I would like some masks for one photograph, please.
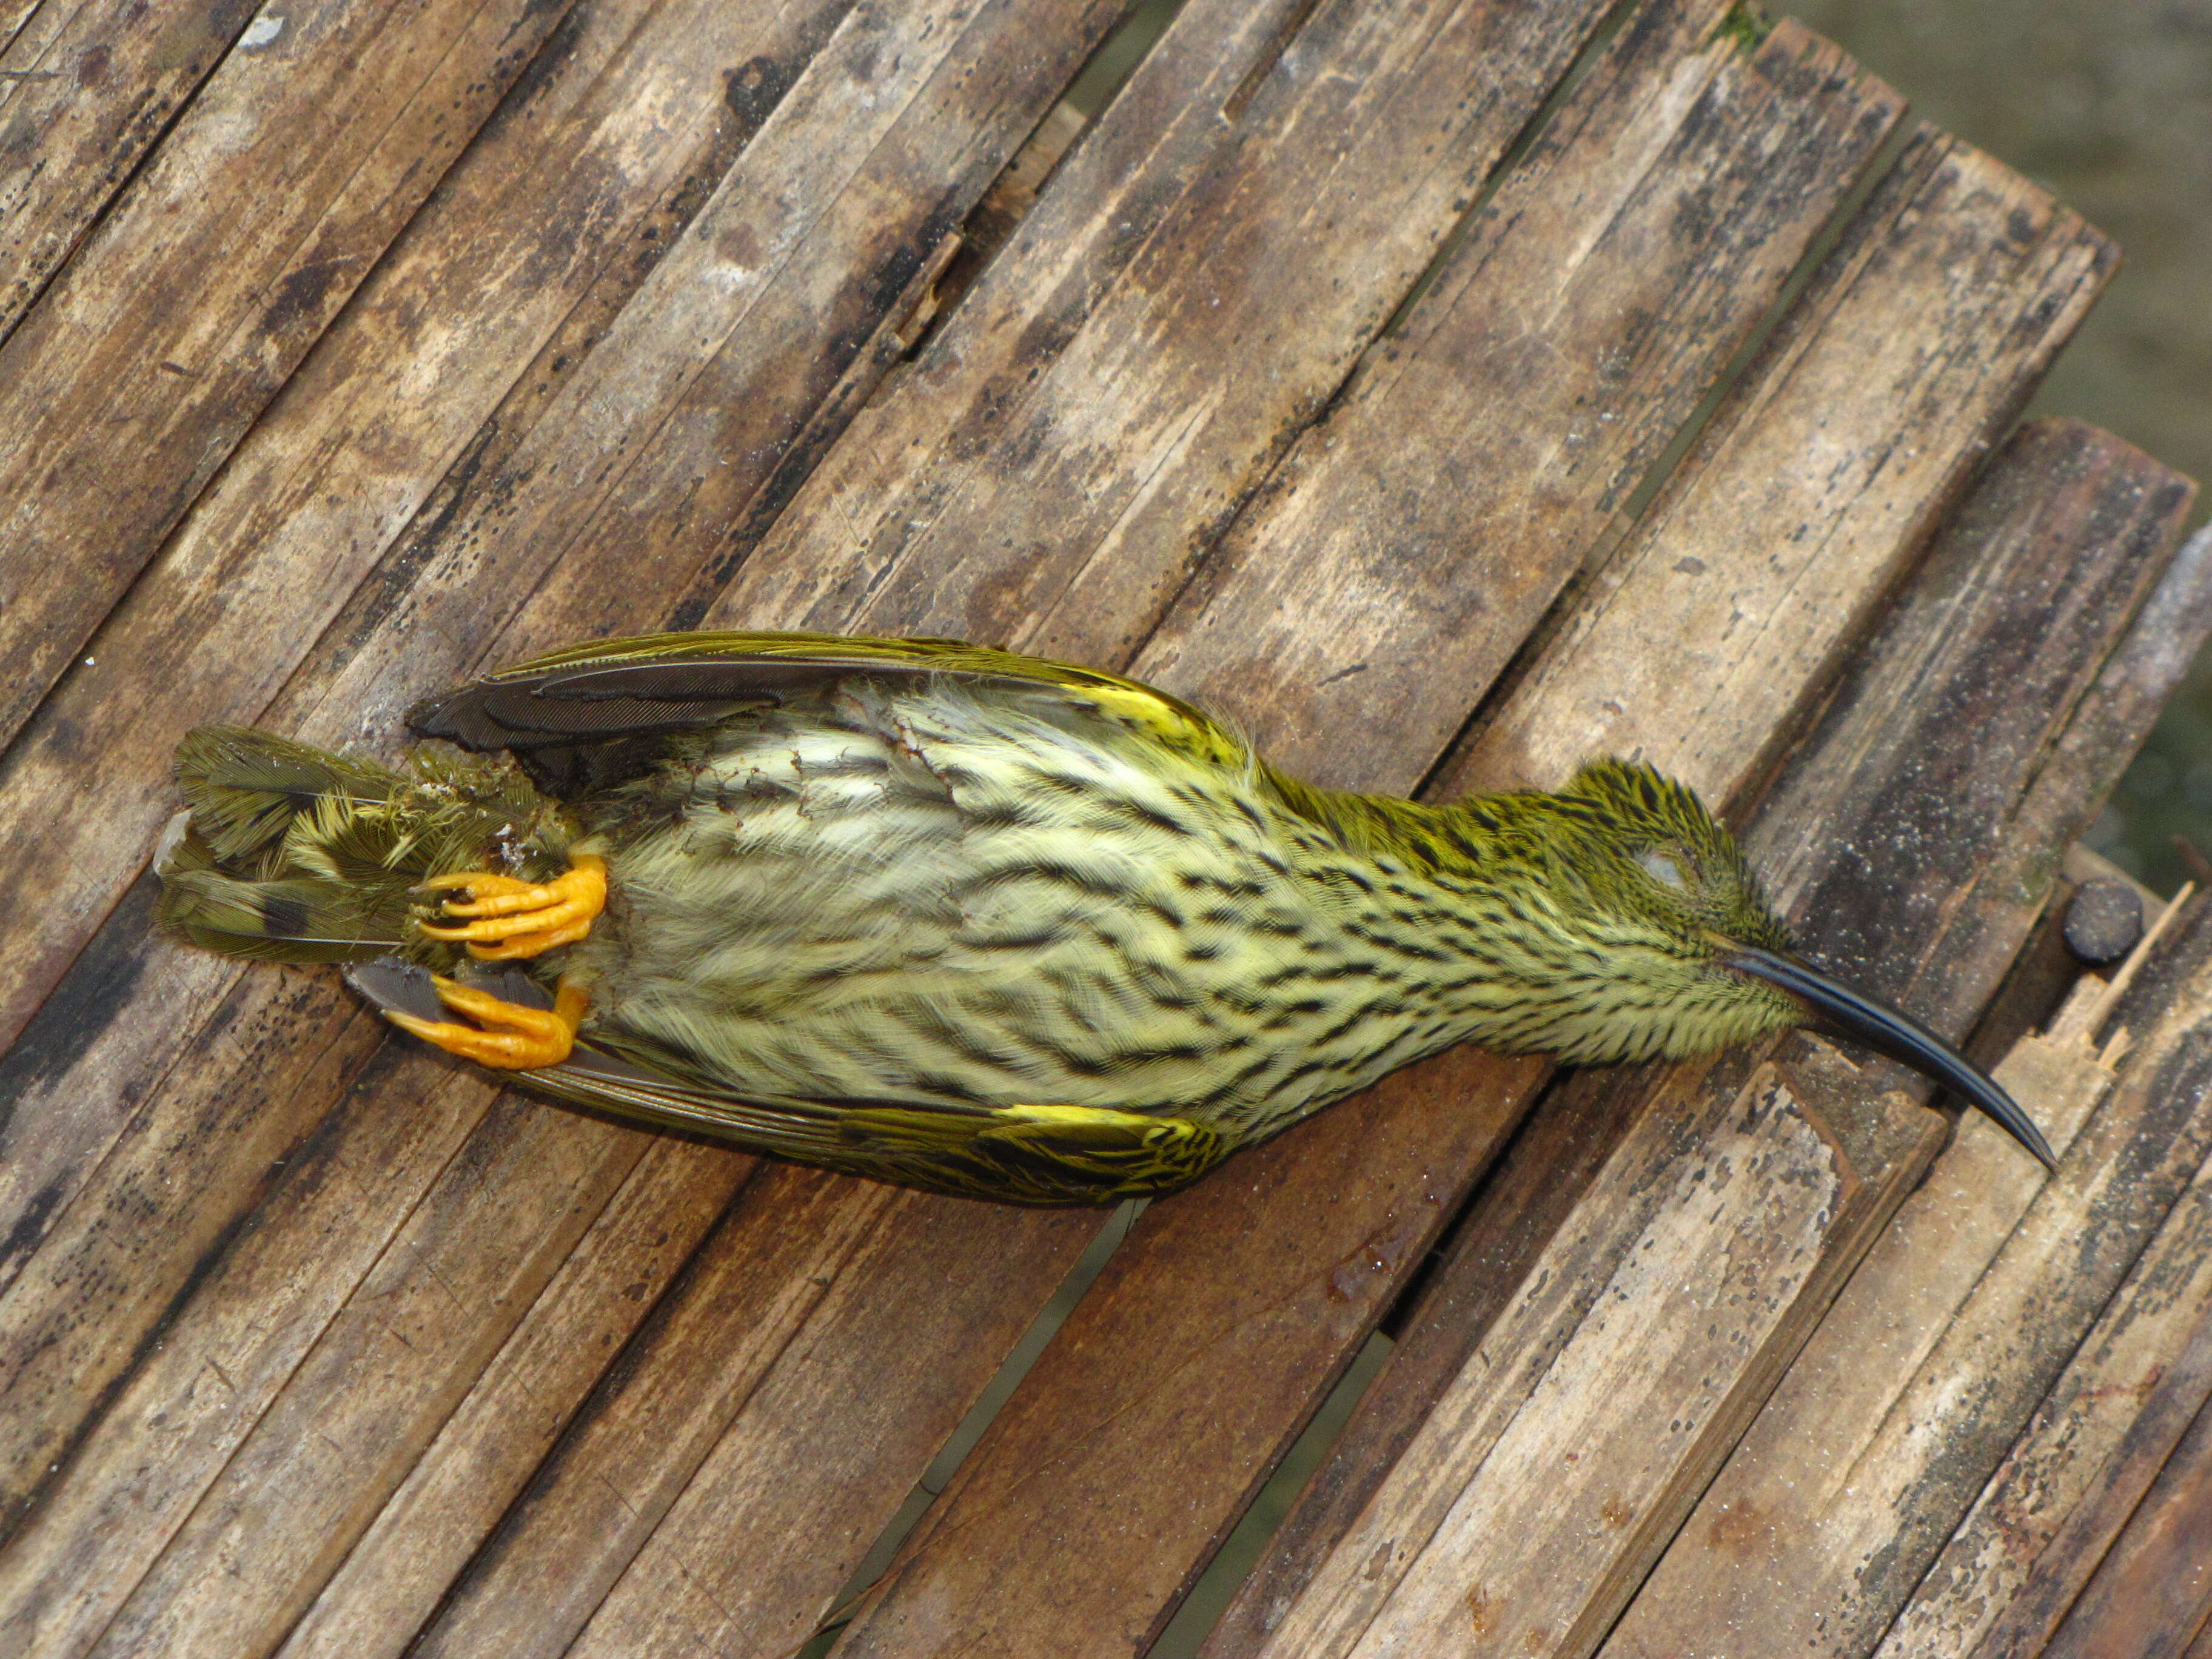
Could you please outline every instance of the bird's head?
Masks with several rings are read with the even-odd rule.
[[[1918,1072],[1986,1112],[2048,1167],[2054,1159],[2041,1133],[2003,1089],[1948,1042],[1899,1010],[1855,990],[1797,956],[1789,928],[1770,905],[1732,836],[1687,787],[1640,763],[1608,759],[1588,763],[1561,793],[1506,798],[1526,806],[1500,830],[1542,869],[1536,889],[1557,912],[1539,932],[1559,930],[1554,954],[1575,994],[1552,1001],[1556,1040],[1540,1044],[1576,1062],[1701,1054],[1788,1027],[1808,1027],[1850,1040]]]

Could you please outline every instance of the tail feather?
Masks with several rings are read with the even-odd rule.
[[[159,919],[198,945],[232,956],[295,962],[362,962],[397,951],[447,967],[456,949],[426,939],[410,920],[436,901],[415,890],[432,875],[486,867],[495,844],[560,867],[567,838],[550,806],[507,768],[480,762],[418,763],[413,778],[360,757],[331,754],[264,732],[210,726],[191,732],[179,748],[175,771],[190,810],[189,825],[161,857]]]
[[[192,816],[192,828],[221,865],[230,866],[281,842],[299,817],[328,803],[387,802],[404,781],[399,775],[369,761],[325,752],[271,734],[240,728],[211,726],[195,729],[180,744],[175,761],[175,773]]]
[[[381,908],[364,907],[357,895],[328,882],[307,878],[242,882],[215,870],[176,870],[165,871],[159,917],[201,946],[236,957],[297,962],[341,962],[367,959],[398,951],[403,947],[407,910],[403,894],[398,903]]]

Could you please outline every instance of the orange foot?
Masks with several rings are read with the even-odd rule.
[[[606,904],[607,884],[605,860],[593,854],[579,854],[568,872],[550,883],[538,885],[508,877],[484,872],[456,872],[434,877],[420,884],[426,889],[458,888],[467,890],[466,901],[444,900],[445,916],[482,918],[454,926],[416,924],[426,936],[449,941],[466,941],[469,955],[481,960],[526,958],[585,938]]]
[[[427,1020],[397,1011],[385,1010],[386,1018],[451,1054],[497,1069],[527,1069],[555,1066],[568,1057],[588,1001],[582,988],[565,977],[560,983],[554,1009],[546,1010],[514,1003],[442,976],[431,977],[441,1001],[448,1007],[474,1018],[481,1025]]]

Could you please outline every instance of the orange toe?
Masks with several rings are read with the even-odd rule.
[[[565,978],[559,986],[554,1009],[547,1010],[511,1002],[441,975],[432,975],[432,981],[445,1006],[480,1023],[427,1020],[397,1011],[386,1011],[386,1018],[446,1051],[495,1069],[532,1069],[556,1065],[568,1057],[588,1001],[581,988]]]
[[[598,855],[577,854],[569,871],[550,883],[532,884],[486,872],[454,872],[433,878],[420,884],[426,889],[465,888],[471,896],[465,900],[445,899],[441,908],[447,916],[475,918],[455,925],[417,922],[422,933],[444,941],[465,943],[471,956],[485,960],[526,958],[587,937],[593,921],[605,908],[607,889],[605,864]]]

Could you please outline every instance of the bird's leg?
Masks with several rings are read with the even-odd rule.
[[[437,975],[431,979],[443,1004],[482,1023],[477,1025],[427,1020],[396,1010],[384,1010],[386,1019],[449,1053],[496,1069],[528,1069],[556,1066],[568,1057],[588,1001],[582,987],[565,977],[560,981],[554,1009],[547,1010],[514,1003]]]
[[[534,884],[488,872],[456,872],[433,877],[420,884],[423,889],[466,889],[467,898],[443,900],[443,915],[449,918],[476,918],[456,925],[416,924],[424,934],[444,941],[465,942],[470,956],[483,960],[526,958],[585,938],[605,906],[607,890],[605,864],[598,855],[577,854],[568,872],[550,883]]]

